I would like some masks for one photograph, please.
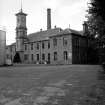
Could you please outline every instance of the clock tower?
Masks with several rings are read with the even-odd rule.
[[[16,53],[18,53],[20,57],[22,63],[24,60],[24,43],[27,39],[27,31],[26,22],[26,18],[27,14],[23,13],[22,8],[19,13],[16,14],[17,25],[16,26]]]

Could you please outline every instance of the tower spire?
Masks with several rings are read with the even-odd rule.
[[[23,12],[22,5],[22,0],[21,1],[21,12]]]

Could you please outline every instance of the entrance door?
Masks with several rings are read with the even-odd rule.
[[[14,57],[13,62],[16,63],[21,63],[21,61],[19,53],[17,52]]]

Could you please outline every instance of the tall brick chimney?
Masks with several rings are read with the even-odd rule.
[[[49,7],[47,10],[47,29],[51,29],[51,9]]]

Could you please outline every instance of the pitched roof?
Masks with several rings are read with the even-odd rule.
[[[37,41],[48,40],[49,37],[58,36],[62,35],[71,34],[81,35],[82,37],[83,33],[82,31],[77,31],[72,29],[66,28],[68,29],[63,30],[60,28],[54,28],[56,29],[51,29],[47,30],[34,33],[28,35],[29,42],[33,42]],[[10,45],[7,46],[13,46],[14,45],[15,47],[16,43],[17,42],[13,43]]]
[[[68,28],[66,29],[61,31],[56,35],[51,36],[51,37],[63,35],[72,34],[78,35],[82,36],[83,35],[82,31],[78,31]]]
[[[29,41],[33,41],[31,42],[35,41],[46,40],[51,36],[56,35],[60,33],[61,30],[62,32],[62,29],[60,28],[54,28],[56,29],[51,29],[47,30],[34,33],[28,35],[28,37]]]
[[[38,41],[43,40],[48,40],[49,37],[60,36],[61,35],[70,34],[81,35],[82,37],[83,33],[82,31],[78,31],[68,28],[64,30],[63,30],[60,28],[54,28],[56,29],[51,29],[47,30],[34,33],[28,35],[28,38],[30,42]]]
[[[22,10],[19,11],[19,12],[15,14],[16,16],[19,15],[23,15],[27,16],[27,14],[25,12],[24,14]]]
[[[64,34],[72,33],[78,35],[82,35],[81,32],[73,29],[68,28],[64,30]]]

